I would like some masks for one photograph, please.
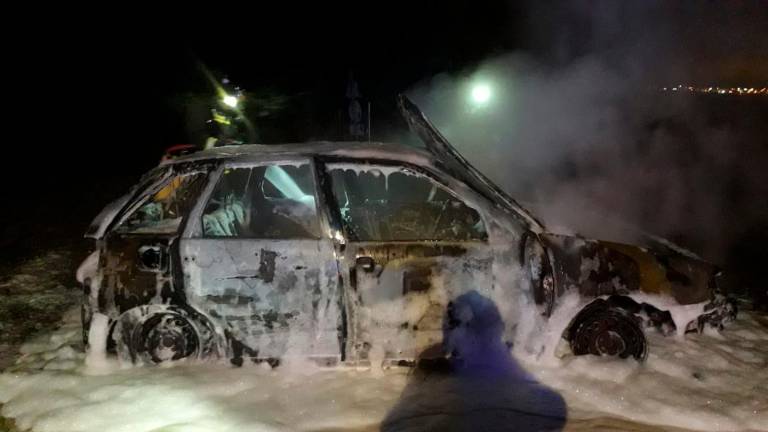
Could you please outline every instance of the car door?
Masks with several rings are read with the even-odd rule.
[[[177,303],[177,281],[174,277],[174,270],[179,267],[173,259],[178,237],[206,182],[207,166],[191,167],[179,166],[158,172],[147,185],[143,186],[133,200],[114,219],[114,225],[105,234],[101,248],[102,253],[99,264],[101,276],[98,295],[90,297],[98,302],[89,306],[115,319],[120,314],[134,307],[149,304],[160,304]]]
[[[349,340],[349,359],[360,364],[389,363],[421,357],[443,356],[439,347],[443,337],[443,319],[450,301],[463,293],[474,290],[487,295],[493,288],[493,258],[483,217],[471,204],[424,171],[414,167],[396,163],[325,162],[324,171],[327,177],[330,207],[342,225],[345,239],[340,251],[342,273],[345,277]]]
[[[209,186],[210,192],[199,209],[196,227],[191,227],[189,238],[182,239],[182,255],[188,302],[217,321],[229,337],[234,357],[247,356],[263,359],[277,359],[289,356],[314,356],[331,361],[340,357],[340,296],[337,265],[332,244],[320,227],[328,225],[321,219],[317,202],[314,170],[309,159],[251,163],[229,163],[220,168],[218,179]]]

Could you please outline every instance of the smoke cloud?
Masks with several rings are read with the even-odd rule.
[[[758,84],[765,50],[760,41],[768,40],[764,3],[675,3],[660,1],[614,2],[573,1],[560,8],[544,1],[529,5],[528,48],[489,59],[472,69],[453,74],[438,75],[413,87],[408,93],[462,154],[519,200],[529,203],[551,231],[576,232],[591,237],[635,243],[642,232],[669,238],[721,265],[731,260],[732,250],[765,227],[768,220],[768,135],[766,101],[752,97],[703,96],[682,92],[661,92],[663,85],[742,85]],[[491,98],[482,107],[472,100],[471,90],[479,82],[491,87]],[[747,73],[737,73],[745,61],[753,66]]]

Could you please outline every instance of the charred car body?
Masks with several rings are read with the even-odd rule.
[[[82,266],[78,276],[86,289],[83,313],[85,339],[104,338],[108,350],[133,363],[157,363],[188,358],[227,358],[240,365],[244,358],[275,364],[287,356],[304,356],[325,364],[411,364],[427,351],[441,357],[449,354],[428,348],[440,344],[451,300],[473,290],[495,302],[505,321],[504,339],[510,347],[516,343],[535,345],[535,329],[545,326],[563,296],[575,292],[583,302],[561,334],[574,354],[596,354],[643,359],[648,351],[643,331],[654,327],[666,334],[720,325],[735,317],[735,308],[717,292],[715,266],[672,249],[655,251],[633,246],[548,234],[540,222],[465,161],[406,98],[399,99],[410,128],[424,140],[427,150],[384,144],[356,143],[321,143],[269,146],[254,145],[216,148],[167,161],[146,175],[129,194],[107,207],[95,220],[86,236],[96,240],[97,250]],[[682,323],[668,306],[692,305],[697,312]],[[109,323],[97,332],[90,325],[91,321]],[[91,320],[97,312],[108,319]]]

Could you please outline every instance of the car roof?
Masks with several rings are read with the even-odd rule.
[[[424,149],[392,143],[372,142],[339,142],[319,141],[315,142],[288,144],[252,144],[217,147],[186,155],[163,162],[161,165],[168,165],[208,160],[249,161],[257,161],[261,159],[272,159],[282,157],[296,157],[331,156],[361,159],[382,159],[408,162],[418,165],[427,165],[435,158]]]

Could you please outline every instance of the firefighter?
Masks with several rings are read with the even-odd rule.
[[[211,115],[207,122],[209,129],[209,135],[205,144],[205,149],[210,148],[224,146],[245,144],[251,141],[250,136],[249,125],[241,107],[244,98],[242,90],[238,87],[232,87],[228,79],[224,77],[218,90],[219,96],[210,111]]]

